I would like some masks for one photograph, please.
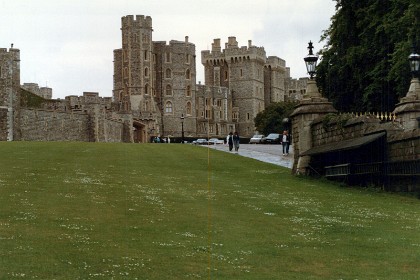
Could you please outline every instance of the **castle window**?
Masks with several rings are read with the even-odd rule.
[[[165,56],[166,58],[166,60],[165,61],[169,63],[170,61],[171,63],[171,55],[168,51]]]
[[[187,102],[186,107],[186,114],[188,115],[192,115],[192,107],[191,102]]]
[[[228,79],[228,71],[225,71],[225,77],[224,78],[226,82]]]
[[[237,121],[239,116],[238,112],[233,112],[232,115],[232,119],[233,121]]]
[[[171,78],[171,69],[167,68],[169,69],[166,69],[165,78]]]
[[[250,113],[247,113],[247,120],[250,120]]]
[[[240,69],[240,77],[243,77],[243,71],[244,70]]]
[[[190,55],[188,54],[186,54],[186,63],[189,64],[190,64]]]
[[[128,61],[128,54],[127,50],[124,50],[123,53],[123,59],[125,62]]]
[[[149,89],[149,85],[147,84],[145,84],[144,92],[147,96],[148,95],[150,90]]]
[[[167,96],[171,96],[172,94],[172,87],[169,85],[167,85],[166,88],[165,93]]]
[[[220,107],[222,106],[222,100],[221,99],[217,99],[217,106]]]
[[[172,103],[169,101],[167,101],[165,105],[165,113],[172,113],[173,109],[172,107]]]
[[[145,78],[146,77],[150,76],[149,75],[149,69],[146,67],[144,71]]]
[[[147,62],[148,58],[148,52],[146,49],[144,52],[144,60],[146,60]]]
[[[189,69],[187,69],[186,72],[186,79],[191,79],[191,74]]]
[[[186,96],[189,97],[191,96],[191,86],[188,85],[186,89]]]

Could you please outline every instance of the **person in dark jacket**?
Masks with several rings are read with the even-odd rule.
[[[239,149],[239,145],[240,139],[238,134],[239,133],[235,131],[234,135],[233,136],[233,145],[235,149],[236,154],[237,153]]]
[[[229,147],[229,151],[232,151],[233,147],[233,142],[234,144],[233,139],[233,135],[231,131],[227,137],[227,143]]]

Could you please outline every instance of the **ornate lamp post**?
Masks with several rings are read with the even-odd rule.
[[[314,78],[316,71],[316,67],[318,59],[318,56],[314,55],[313,52],[313,43],[310,41],[308,44],[309,53],[304,59],[306,65],[307,71],[310,76],[310,78],[307,83],[307,86],[306,91],[303,97],[303,100],[305,100],[313,98],[322,98],[322,95],[320,94]]]
[[[412,52],[409,56],[408,58],[410,65],[411,72],[413,76],[413,78],[418,78],[419,71],[420,65],[420,58],[419,54],[415,53],[414,46]]]
[[[181,143],[184,144],[184,116],[182,113],[180,120],[181,118]]]
[[[316,71],[316,67],[318,59],[318,56],[314,55],[313,52],[313,43],[310,41],[308,44],[309,53],[304,59],[306,65],[307,71],[310,76],[310,79],[313,79],[314,76]]]
[[[399,104],[397,104],[395,109],[393,113],[397,116],[396,117],[405,129],[413,129],[420,128],[420,82],[418,77],[420,68],[420,56],[416,53],[413,44],[413,49],[412,53],[408,57],[409,63],[412,76],[409,89],[405,97],[401,98]]]

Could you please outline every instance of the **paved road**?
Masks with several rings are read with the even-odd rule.
[[[278,165],[289,168],[292,168],[293,162],[293,149],[290,145],[289,155],[282,156],[282,145],[274,145],[252,144],[241,144],[239,150],[238,154],[242,156],[253,158],[261,161],[270,163]],[[211,148],[223,151],[228,152],[228,145],[210,145]]]

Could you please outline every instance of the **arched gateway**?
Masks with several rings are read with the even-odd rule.
[[[148,138],[147,139],[146,125],[143,123],[137,120],[133,120],[133,139],[135,143],[146,143]]]

